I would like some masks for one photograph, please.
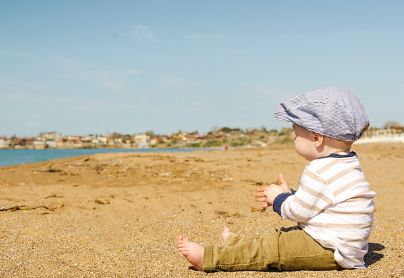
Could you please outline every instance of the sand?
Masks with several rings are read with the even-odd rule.
[[[377,193],[375,219],[370,240],[370,251],[366,257],[367,270],[274,272],[243,272],[206,274],[189,269],[190,265],[177,250],[177,238],[179,233],[201,244],[219,244],[221,228],[226,224],[232,231],[245,235],[258,235],[282,226],[291,226],[296,223],[280,218],[271,208],[261,212],[260,204],[255,202],[252,194],[265,184],[276,182],[278,173],[283,173],[290,186],[294,189],[307,162],[296,154],[292,146],[272,146],[267,148],[223,151],[200,151],[184,153],[154,153],[150,154],[128,153],[104,154],[77,157],[33,164],[0,167],[0,277],[240,277],[404,277],[404,173],[404,144],[364,144],[354,146],[371,187]]]

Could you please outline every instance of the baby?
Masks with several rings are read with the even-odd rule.
[[[254,195],[257,202],[264,202],[263,207],[273,206],[273,210],[283,217],[297,222],[297,226],[271,231],[259,237],[245,237],[234,234],[225,226],[222,232],[223,241],[220,245],[202,246],[179,235],[178,242],[178,249],[197,270],[206,272],[219,271],[243,271],[247,270],[264,271],[274,267],[280,270],[329,270],[359,268],[365,268],[364,256],[368,249],[368,241],[373,221],[374,201],[375,193],[370,190],[369,185],[361,169],[356,153],[350,150],[353,142],[361,137],[369,125],[369,121],[362,103],[353,93],[340,87],[329,86],[301,94],[280,104],[275,113],[277,119],[291,122],[296,136],[294,144],[297,153],[309,162],[302,175],[297,191],[290,189],[280,173],[279,178],[280,185],[272,184],[257,191]]]

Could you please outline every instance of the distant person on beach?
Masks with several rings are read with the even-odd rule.
[[[351,150],[353,142],[361,137],[369,125],[369,121],[362,103],[354,93],[340,87],[329,86],[301,94],[280,104],[275,113],[277,119],[290,122],[296,135],[294,145],[298,154],[309,161],[302,175],[297,191],[290,189],[280,173],[279,178],[279,185],[273,184],[258,190],[254,195],[257,202],[264,202],[263,208],[272,206],[274,211],[284,218],[296,221],[297,226],[277,229],[259,237],[245,237],[234,234],[225,226],[221,234],[223,241],[220,245],[202,246],[179,235],[178,242],[179,250],[196,270],[208,272],[219,271],[264,271],[274,267],[280,270],[329,270],[365,268],[364,257],[368,250],[368,240],[372,229],[375,193],[370,190],[369,185],[361,169],[356,153]]]

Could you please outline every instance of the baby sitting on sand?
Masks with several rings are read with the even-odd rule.
[[[273,206],[273,210],[283,217],[297,222],[297,226],[272,231],[259,237],[245,237],[234,234],[225,226],[222,232],[223,243],[212,246],[202,246],[179,235],[178,242],[178,249],[197,270],[206,272],[219,271],[264,271],[274,267],[280,270],[329,270],[359,268],[365,268],[364,257],[368,249],[368,239],[372,228],[375,192],[370,191],[369,185],[361,169],[357,156],[351,149],[352,143],[361,137],[369,125],[369,121],[362,103],[354,94],[343,88],[330,86],[301,94],[280,104],[275,113],[277,119],[291,122],[296,135],[294,145],[298,154],[309,161],[302,175],[297,191],[291,190],[280,174],[279,177],[280,186],[273,184],[258,190],[254,195],[256,201],[265,203],[262,207]]]

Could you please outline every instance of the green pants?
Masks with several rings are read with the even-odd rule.
[[[299,227],[293,227],[289,228],[282,228],[271,233],[266,234],[258,238],[254,237],[241,237],[232,233],[228,237],[221,245],[205,246],[204,250],[203,267],[203,271],[207,272],[220,271],[245,271],[249,270],[256,271],[264,271],[274,267],[280,270],[335,270],[341,268],[334,259],[333,250],[329,249],[323,247]]]

